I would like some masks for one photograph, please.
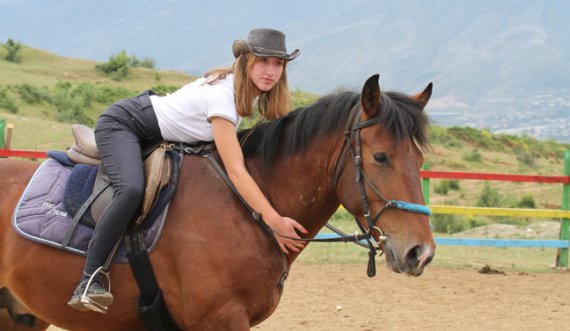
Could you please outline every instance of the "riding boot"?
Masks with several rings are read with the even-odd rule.
[[[72,298],[68,301],[68,305],[80,311],[94,311],[102,313],[106,313],[108,306],[112,304],[113,300],[113,296],[105,287],[105,283],[102,272],[98,270],[94,275],[90,275],[84,274],[78,285],[74,291]]]

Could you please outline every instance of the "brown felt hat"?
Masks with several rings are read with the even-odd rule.
[[[233,55],[237,58],[240,54],[248,52],[252,53],[257,56],[264,57],[276,57],[288,60],[294,60],[301,52],[298,48],[289,54],[287,51],[285,41],[285,34],[278,30],[262,28],[251,29],[246,40],[235,40],[232,47]]]

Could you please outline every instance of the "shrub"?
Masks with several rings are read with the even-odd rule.
[[[18,108],[16,104],[12,98],[7,94],[7,90],[5,87],[4,89],[0,89],[0,108],[6,109],[9,112],[14,114],[18,112]]]
[[[431,217],[432,227],[433,225],[433,231],[439,233],[448,233],[450,234],[460,232],[466,230],[466,225],[462,217],[458,217],[455,215],[449,215],[443,214],[445,215],[436,214]]]
[[[498,190],[491,187],[491,185],[487,182],[485,182],[484,187],[481,193],[478,198],[476,205],[479,207],[499,207],[502,201],[502,198]]]
[[[470,151],[463,154],[462,159],[469,162],[482,162],[483,160],[481,153],[476,149],[471,151]]]
[[[448,194],[450,187],[449,183],[450,184],[449,180],[445,179],[444,179],[437,185],[436,185],[434,189],[435,193],[446,195]]]
[[[466,127],[452,127],[448,129],[448,133],[453,136],[457,138],[471,143],[479,147],[484,148],[490,149],[498,151],[504,151],[505,149],[501,142],[497,141],[492,133],[487,130],[478,130],[474,128]]]
[[[319,97],[319,96],[305,92],[299,89],[295,89],[292,93],[293,105],[293,109],[295,109],[313,104]]]
[[[434,189],[435,193],[447,195],[450,190],[456,190],[456,191],[460,189],[460,185],[458,180],[443,179],[438,185],[436,185]]]
[[[138,92],[121,87],[97,86],[93,86],[93,97],[96,102],[106,105],[109,105],[119,100],[135,96]]]
[[[537,204],[532,194],[531,193],[527,193],[522,196],[517,205],[517,207],[522,208],[526,208],[533,209],[537,208]]]
[[[30,84],[15,85],[15,90],[19,93],[23,101],[29,104],[36,104],[41,102],[44,100],[49,100],[49,96],[43,91],[39,87],[30,85]]]
[[[489,221],[487,220],[473,217],[469,217],[467,220],[468,224],[469,224],[469,228],[474,228],[487,225],[489,224]]]
[[[56,119],[61,122],[82,123],[90,126],[94,124],[94,121],[86,115],[85,116],[84,109],[85,109],[84,100],[81,95],[72,93],[72,88],[70,82],[60,82],[57,83],[52,101],[56,109],[57,113]]]
[[[431,126],[429,134],[429,140],[431,143],[440,144],[452,148],[460,148],[464,146],[457,138],[450,134],[449,134],[448,130],[442,127],[436,126]]]
[[[179,89],[179,87],[174,85],[159,84],[159,85],[154,86],[150,89],[159,95],[161,95],[163,96],[168,94],[174,92]]]
[[[7,39],[9,40],[2,46],[7,50],[7,54],[5,57],[6,60],[15,63],[20,63],[21,61],[21,57],[20,52],[22,48],[22,44],[20,42],[16,42],[11,39]]]
[[[453,179],[451,180],[449,180],[449,188],[452,190],[460,190],[460,185],[459,180]]]
[[[111,55],[108,62],[96,65],[96,69],[106,74],[110,75],[112,79],[121,80],[127,77],[131,71],[130,67],[131,61],[131,57],[129,57],[125,51],[121,51],[120,53],[115,55]]]
[[[71,92],[71,96],[80,98],[83,100],[82,104],[86,107],[91,107],[93,101],[95,101],[95,95],[94,86],[90,83],[82,82],[84,83],[81,83],[72,90]]]
[[[532,153],[528,152],[523,152],[519,154],[517,154],[517,160],[523,165],[532,168],[536,168],[537,166],[536,162],[536,158]]]
[[[133,67],[141,67],[150,69],[154,69],[155,67],[155,63],[154,59],[150,58],[145,58],[141,60],[140,60],[135,56],[131,56],[130,65]]]

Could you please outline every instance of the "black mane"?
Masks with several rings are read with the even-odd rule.
[[[287,155],[291,155],[304,152],[312,139],[322,135],[344,131],[350,110],[360,102],[360,95],[352,92],[341,92],[323,97],[312,105],[296,109],[285,116],[274,121],[263,123],[251,129],[240,131],[239,136],[240,140],[247,137],[242,145],[244,157],[260,156],[265,167],[270,167],[280,149]],[[419,147],[424,150],[429,147],[427,131],[429,124],[428,118],[417,102],[402,94],[395,92],[382,93],[380,116],[380,122],[384,129],[388,131],[396,143],[408,138],[415,140]]]

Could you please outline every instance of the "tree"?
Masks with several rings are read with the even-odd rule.
[[[9,40],[3,45],[4,47],[7,51],[8,52],[5,58],[8,61],[16,63],[20,63],[21,61],[21,57],[20,52],[22,48],[22,44],[11,39],[7,39]]]

